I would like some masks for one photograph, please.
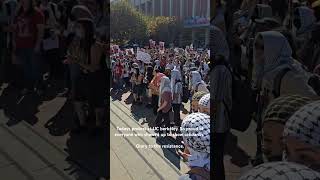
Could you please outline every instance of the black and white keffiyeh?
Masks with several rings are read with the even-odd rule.
[[[255,167],[248,172],[242,176],[241,176],[239,180],[320,180],[320,174],[317,172],[303,165],[298,164],[290,162],[284,162],[280,161],[280,162],[265,163]]]
[[[283,137],[293,137],[300,141],[304,142],[315,147],[320,147],[320,102],[319,100],[308,104],[304,106],[294,113],[289,119],[285,125],[284,131],[283,135],[285,136]]]
[[[193,113],[187,116],[186,116],[182,123],[181,128],[181,132],[183,136],[183,138],[185,142],[189,147],[195,151],[199,152],[210,153],[210,116],[206,114],[200,113]]]
[[[210,108],[210,93],[209,93],[205,95],[199,100],[199,105],[205,107],[206,108]]]
[[[299,109],[303,106],[313,101],[309,98],[298,95],[288,95],[286,96],[282,96],[273,100],[268,106],[265,111],[263,115],[263,123],[271,121],[276,122],[283,124],[285,124],[290,117]]]

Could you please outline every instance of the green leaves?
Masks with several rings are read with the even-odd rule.
[[[132,40],[137,43],[144,44],[148,43],[149,37],[157,41],[164,41],[169,44],[175,41],[178,37],[179,33],[181,33],[182,27],[182,23],[178,21],[175,17],[156,17],[146,16],[139,12],[126,0],[122,0],[111,4],[110,11],[111,40],[114,43],[120,44],[124,44],[129,41]]]

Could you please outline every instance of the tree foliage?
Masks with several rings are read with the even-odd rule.
[[[180,22],[175,18],[177,17],[166,17],[160,16],[158,17],[148,17],[148,29],[150,37],[155,40],[160,41],[166,41],[169,45],[169,43],[173,43],[179,38],[179,34],[181,34],[182,26],[181,22]]]
[[[121,44],[127,43],[126,42],[126,41],[131,40],[138,42],[142,42],[146,40],[148,33],[146,21],[144,16],[136,10],[125,0],[121,0],[116,3],[112,3],[110,7],[110,22],[111,40],[116,43]]]
[[[110,17],[111,35],[111,39],[114,43],[123,44],[129,41],[133,41],[139,43],[144,43],[148,42],[148,39],[151,38],[157,41],[165,41],[166,44],[173,43],[177,40],[182,29],[182,23],[178,21],[175,17],[169,17],[157,16],[159,17],[146,16],[141,13],[134,8],[130,4],[127,0],[122,0],[112,3],[110,9]]]

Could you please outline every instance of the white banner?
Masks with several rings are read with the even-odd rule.
[[[139,50],[138,52],[137,50],[137,58],[135,59],[143,61],[145,63],[150,63],[151,62],[151,58],[150,54],[143,52]]]

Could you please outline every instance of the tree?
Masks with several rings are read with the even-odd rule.
[[[124,44],[130,40],[138,43],[142,43],[146,42],[148,36],[148,32],[146,20],[146,17],[145,17],[131,6],[127,0],[121,0],[115,3],[111,3],[110,10],[110,25],[111,37],[110,37],[113,42],[119,44]]]
[[[158,41],[164,41],[168,44],[173,43],[177,40],[182,29],[182,23],[178,21],[175,17],[166,17],[161,16],[157,17],[147,17],[148,30],[151,38]]]

